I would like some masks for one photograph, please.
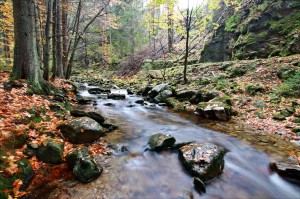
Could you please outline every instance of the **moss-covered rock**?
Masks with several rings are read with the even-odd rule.
[[[65,138],[69,141],[76,144],[85,143],[89,143],[93,142],[97,140],[101,137],[106,135],[106,134],[103,130],[100,124],[94,120],[88,117],[81,117],[79,118],[73,119],[69,121],[66,123],[61,124],[57,127],[62,133]]]
[[[84,183],[90,182],[91,181],[95,179],[99,176],[100,176],[103,170],[102,166],[95,161],[94,159],[90,158],[80,158],[75,165],[73,169],[73,173],[74,173],[76,179]]]
[[[85,148],[77,149],[74,151],[66,155],[66,160],[68,164],[69,168],[73,169],[78,161],[81,159],[86,158],[91,156],[90,152],[84,147]]]
[[[60,140],[49,139],[47,140],[46,140],[38,147],[37,152],[37,158],[42,161],[49,164],[59,164],[63,162],[63,156],[64,146],[64,142]]]
[[[173,136],[165,134],[159,133],[152,135],[149,139],[148,143],[150,148],[150,150],[157,151],[163,150],[171,147],[175,144],[176,140]]]
[[[256,94],[258,93],[264,93],[265,91],[265,87],[261,85],[257,84],[258,85],[250,84],[246,86],[245,92],[252,96],[258,95]]]

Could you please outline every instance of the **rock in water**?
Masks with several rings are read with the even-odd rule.
[[[72,143],[76,144],[89,143],[93,142],[97,140],[101,137],[106,135],[106,134],[100,124],[94,120],[88,117],[81,117],[69,121],[69,122],[60,125],[56,128],[60,129],[63,135],[66,139]]]
[[[225,151],[223,148],[210,143],[191,143],[180,148],[179,153],[180,151],[180,156],[186,169],[193,175],[197,177],[204,182],[217,176],[221,173],[224,167],[224,159]]]
[[[276,172],[281,176],[294,183],[300,185],[300,180],[299,182],[300,176],[300,165],[297,159],[292,157],[287,158],[287,159],[276,162],[271,163],[270,166],[271,170],[275,171]]]
[[[195,177],[193,181],[195,189],[201,194],[201,193],[205,193],[206,191],[206,187],[204,183],[198,178],[196,176],[196,179]]]
[[[216,119],[224,121],[226,121],[230,119],[232,114],[232,108],[228,105],[224,103],[218,102],[202,102],[198,104],[197,113],[202,117],[210,119]]]
[[[37,150],[37,158],[42,161],[49,164],[59,164],[63,162],[63,156],[64,146],[64,142],[59,140],[47,139],[49,140],[46,140],[41,144]]]
[[[172,91],[168,90],[165,90],[160,93],[154,98],[155,102],[159,103],[160,102],[164,102],[165,100],[166,99],[172,96],[173,95]]]
[[[77,109],[73,109],[75,110],[70,111],[71,115],[75,117],[85,117],[85,116],[93,119],[99,123],[100,124],[102,124],[105,120],[105,118],[100,114],[96,112],[86,112],[82,110]]]
[[[159,151],[164,149],[172,147],[175,144],[176,140],[173,136],[160,133],[156,134],[155,134],[150,137],[148,142],[150,149],[151,150],[155,151]]]
[[[127,97],[126,96],[125,94],[114,93],[112,93],[108,95],[108,99],[119,100],[123,100]]]

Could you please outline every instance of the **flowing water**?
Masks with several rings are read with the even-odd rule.
[[[145,106],[133,103],[137,100],[142,98],[127,95],[125,100],[97,99],[97,106],[84,106],[85,109],[96,111],[100,113],[107,118],[109,122],[118,126],[118,129],[110,133],[100,141],[127,147],[130,151],[118,152],[107,159],[103,156],[96,157],[99,161],[104,162],[104,172],[99,178],[88,184],[75,183],[73,182],[67,183],[50,194],[50,198],[128,198],[133,199],[144,198],[148,199],[171,198],[265,198],[300,198],[299,187],[288,183],[276,174],[270,172],[268,166],[271,159],[266,153],[260,151],[232,136],[210,130],[202,127],[192,116],[184,115],[177,113],[156,105],[147,105]],[[182,166],[176,151],[165,151],[160,153],[144,151],[149,137],[154,134],[159,132],[173,135],[176,139],[177,143],[190,141],[205,142],[210,142],[225,147],[228,151],[225,157],[225,167],[223,173],[218,177],[206,183],[207,187],[207,193],[200,195],[194,190],[192,177],[185,170]],[[82,91],[81,96],[92,96],[96,97],[96,95],[91,95],[86,91]],[[106,103],[111,103],[115,106],[105,106]],[[121,90],[112,92],[121,92],[126,93],[126,90]]]

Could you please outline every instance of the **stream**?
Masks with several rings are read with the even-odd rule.
[[[135,101],[143,98],[126,94],[126,100],[97,99],[97,106],[87,105],[80,107],[98,112],[108,119],[108,122],[117,125],[118,129],[111,132],[105,137],[101,138],[101,142],[120,146],[126,146],[129,151],[121,150],[108,158],[104,156],[95,157],[103,164],[104,171],[100,177],[90,183],[84,184],[76,182],[67,182],[62,186],[56,189],[50,194],[49,198],[124,198],[133,199],[144,198],[148,199],[171,198],[246,198],[300,198],[300,192],[298,187],[284,180],[276,174],[269,171],[269,164],[272,158],[262,151],[258,150],[233,136],[213,131],[205,128],[195,121],[194,116],[184,115],[156,105],[144,105],[136,104]],[[145,151],[146,145],[150,136],[159,132],[169,134],[175,137],[178,143],[191,141],[215,143],[226,148],[228,152],[225,156],[225,167],[223,173],[218,177],[206,183],[207,189],[205,194],[200,195],[193,189],[193,177],[185,171],[179,159],[177,151],[164,151],[160,153]],[[85,90],[79,93],[83,96],[96,97]],[[114,90],[112,91],[127,94],[127,90]],[[114,106],[105,106],[110,102]]]

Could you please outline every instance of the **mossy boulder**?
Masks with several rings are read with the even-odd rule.
[[[157,151],[163,150],[171,147],[175,144],[176,140],[173,136],[165,134],[159,133],[152,135],[149,139],[148,143],[150,148],[150,150]]]
[[[147,96],[148,92],[154,88],[151,86],[147,86],[142,88],[138,91],[138,94],[143,96]]]
[[[169,88],[168,84],[162,83],[164,84],[160,84],[156,86],[148,92],[148,96],[151,98],[155,98],[157,95],[163,91],[168,89]]]
[[[38,159],[46,163],[51,164],[59,164],[63,162],[63,156],[64,146],[64,142],[60,140],[51,139],[47,139],[38,147],[37,152],[36,154]]]
[[[57,127],[62,133],[65,138],[72,143],[77,144],[85,143],[89,143],[93,142],[97,140],[101,137],[106,135],[106,134],[100,124],[96,121],[88,117],[79,117],[81,118],[72,119],[65,123],[61,124]]]
[[[165,90],[163,91],[157,95],[154,99],[155,102],[158,103],[160,102],[164,102],[167,98],[172,97],[173,94],[172,91],[168,90]]]
[[[193,176],[198,177],[202,181],[206,181],[211,179],[219,175],[222,171],[224,167],[224,161],[225,149],[216,145],[209,143],[191,143],[180,148],[179,153],[184,166]]]
[[[196,94],[192,97],[191,97],[189,101],[193,104],[197,104],[201,102],[207,102],[219,96],[219,94],[213,91],[199,90],[201,91],[196,92]]]
[[[93,158],[80,158],[75,165],[73,169],[73,172],[76,179],[84,183],[90,182],[100,176],[103,170],[102,166],[96,162]]]
[[[69,168],[73,169],[78,161],[81,159],[89,157],[91,157],[91,155],[89,151],[84,147],[85,148],[77,149],[76,150],[71,152],[72,153],[67,154],[66,159],[67,163],[69,167]]]
[[[276,113],[273,117],[274,120],[286,120],[286,116],[283,115],[279,113]]]

